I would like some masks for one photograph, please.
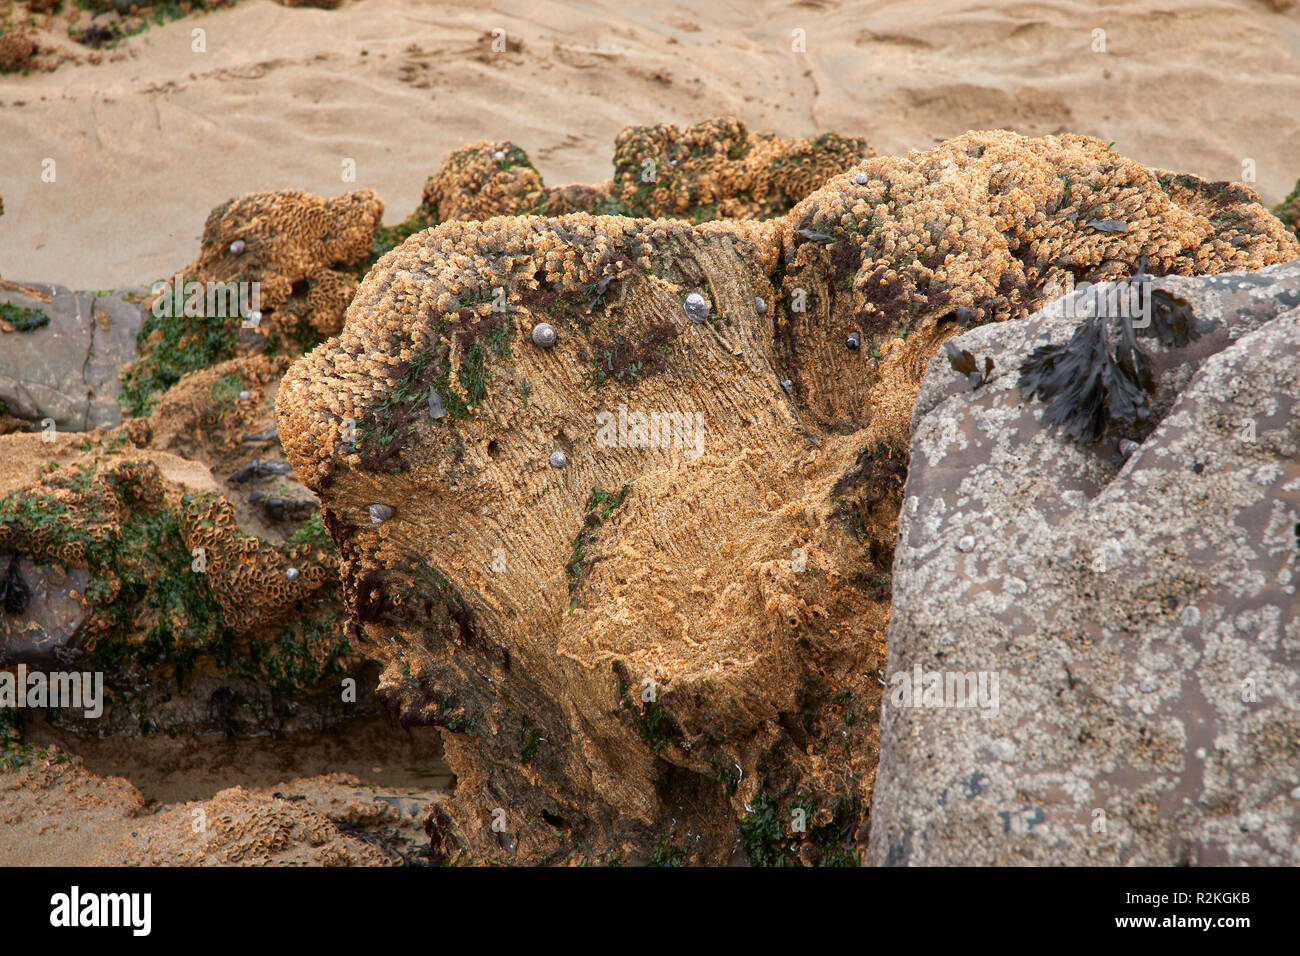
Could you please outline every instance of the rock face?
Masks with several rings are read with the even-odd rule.
[[[87,609],[73,596],[73,592],[83,593],[90,577],[89,572],[83,568],[37,567],[28,557],[11,554],[7,557],[0,554],[0,574],[9,574],[11,590],[23,592],[23,598],[0,612],[0,667],[22,663],[37,665],[52,665],[76,651],[82,628],[88,616]]]
[[[1112,428],[1097,444],[1080,447],[1042,428],[1042,403],[1020,400],[1016,369],[1032,348],[1068,339],[1083,320],[1072,311],[1083,293],[1068,296],[1024,321],[973,330],[953,343],[994,365],[991,377],[974,391],[941,356],[931,361],[914,408],[911,459],[897,543],[881,763],[875,792],[870,859],[877,864],[1239,864],[1296,865],[1300,852],[1300,475],[1300,260],[1250,273],[1156,279],[1153,284],[1183,298],[1213,329],[1181,348],[1152,347],[1157,390],[1152,422],[1139,431]],[[959,706],[948,675],[976,675],[990,693],[974,706]],[[945,691],[926,697],[928,675],[939,675]],[[1141,442],[1124,460],[1120,439]]]
[[[323,497],[325,524],[342,547],[344,592],[361,645],[386,665],[380,693],[411,723],[442,726],[459,784],[433,835],[474,859],[556,862],[604,853],[647,862],[658,846],[668,856],[720,862],[735,853],[745,806],[764,809],[753,853],[793,859],[782,829],[796,807],[808,818],[808,859],[856,860],[874,754],[872,672],[882,664],[883,595],[871,586],[869,548],[839,515],[833,489],[851,501],[865,435],[811,430],[779,388],[772,362],[772,319],[754,315],[755,294],[773,296],[758,238],[735,233],[696,234],[685,224],[577,219],[446,224],[391,255],[363,287],[342,340],[295,366],[280,388],[280,433],[298,475]],[[430,273],[464,254],[473,272],[510,289],[510,312],[491,313],[492,288]],[[682,303],[696,289],[714,297],[717,326],[690,322]],[[531,343],[534,316],[557,328],[557,343],[546,350]],[[479,270],[494,249],[517,264],[497,278]],[[391,518],[374,525],[369,507],[378,502],[395,508]],[[440,419],[428,415],[430,393],[439,395]],[[466,296],[489,309],[458,311]]]
[[[689,223],[584,215],[443,223],[386,254],[362,282],[340,335],[297,361],[283,380],[276,405],[281,438],[298,476],[321,497],[323,521],[340,548],[343,595],[358,644],[385,667],[379,691],[409,723],[442,726],[458,790],[432,820],[430,835],[449,855],[520,862],[606,857],[724,862],[742,850],[751,863],[855,863],[864,846],[875,768],[883,627],[913,399],[930,355],[963,324],[1027,316],[1067,280],[1129,276],[1144,256],[1161,273],[1255,268],[1295,257],[1300,248],[1248,190],[1151,171],[1084,137],[1027,138],[997,132],[968,134],[922,154],[867,160],[831,179],[779,219]],[[530,342],[539,320],[557,331],[549,349]],[[377,501],[395,509],[389,519],[373,525],[368,510]],[[692,294],[709,306],[686,310]]]
[[[133,444],[150,432],[145,421],[134,420],[115,432],[60,436],[48,444],[35,434],[6,435],[0,440],[10,460],[0,479],[0,573],[4,573],[6,601],[0,604],[0,666],[54,662],[102,672],[114,700],[94,729],[126,734],[154,729],[215,731],[281,729],[335,718],[339,678],[359,675],[360,660],[342,637],[337,604],[337,561],[333,545],[315,520],[282,541],[269,541],[240,527],[234,506],[201,465]]]
[[[0,302],[20,311],[32,330],[0,331],[0,399],[16,417],[36,422],[52,417],[58,429],[82,431],[97,427],[114,427],[123,421],[117,400],[119,368],[135,356],[137,334],[143,322],[143,307],[120,294],[100,295],[90,292],[74,292],[58,286],[0,281]]]

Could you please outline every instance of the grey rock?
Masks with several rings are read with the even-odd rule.
[[[378,503],[369,505],[369,516],[373,525],[379,525],[392,518],[395,513],[395,509],[387,504]]]
[[[76,654],[80,647],[88,611],[71,593],[83,594],[89,581],[89,571],[81,568],[63,570],[54,566],[37,566],[25,555],[16,563],[16,571],[26,588],[28,595],[22,613],[7,613],[0,607],[0,667],[23,663],[40,666],[62,664]],[[0,574],[8,570],[10,555],[0,555]]]
[[[145,316],[143,305],[126,301],[122,293],[100,296],[90,292],[75,292],[47,284],[6,282],[0,289],[0,302],[42,310],[51,318],[48,326],[28,332],[0,333],[0,398],[15,416],[36,422],[51,417],[59,430],[78,431],[121,425],[122,417],[118,402],[120,368],[136,356],[136,337]]]
[[[265,429],[252,433],[245,433],[240,440],[245,443],[267,443],[279,441],[278,428],[275,424]]]
[[[262,463],[261,459],[257,458],[253,458],[227,479],[230,483],[243,483],[259,476]]]
[[[760,315],[766,314],[768,306],[764,298],[760,297],[755,297],[755,306],[756,312]]]
[[[231,242],[229,249],[232,255],[238,256],[243,254],[246,249],[246,244],[244,240],[240,239],[237,239]]]
[[[899,515],[880,763],[873,803],[869,862],[908,865],[1295,865],[1300,862],[1300,818],[1289,795],[1300,775],[1300,541],[1300,260],[1252,273],[1211,278],[1161,277],[1152,283],[1188,300],[1199,317],[1216,323],[1203,337],[1177,350],[1145,338],[1157,384],[1151,433],[1142,435],[1142,453],[1116,463],[1111,442],[1079,447],[1042,428],[1042,402],[1022,402],[1016,387],[1019,363],[1041,340],[1066,341],[1082,320],[1066,297],[1024,320],[979,327],[954,340],[962,349],[994,357],[994,374],[978,392],[951,375],[942,351],[929,365],[914,407],[906,500],[920,500]],[[901,694],[901,679],[920,673],[985,675],[988,707],[921,706]],[[943,545],[964,534],[980,540],[978,559]],[[992,760],[999,740],[1015,746],[1013,760]],[[1254,441],[1242,438],[1245,420],[1254,421]],[[1031,559],[1007,578],[1017,554]],[[942,644],[949,631],[961,636],[956,647]]]
[[[865,172],[858,171],[854,176],[853,180],[856,185],[865,185],[869,183],[869,178]]]
[[[561,469],[567,466],[568,462],[567,455],[562,451],[557,450],[551,453],[549,460],[549,464],[556,469]]]
[[[256,478],[287,475],[292,473],[292,467],[288,462],[276,460],[266,460],[254,457],[226,480],[232,483],[240,484]]]
[[[829,234],[814,230],[808,229],[800,229],[795,232],[806,239],[813,242],[826,243],[833,241],[833,237]]]

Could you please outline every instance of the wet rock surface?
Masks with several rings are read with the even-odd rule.
[[[897,544],[881,764],[875,793],[870,860],[878,864],[953,865],[1022,864],[1291,864],[1300,861],[1295,785],[1300,776],[1300,601],[1300,260],[1248,273],[1154,279],[1215,327],[1183,348],[1150,347],[1157,385],[1152,424],[1143,435],[1112,428],[1096,445],[1076,445],[1042,428],[1042,403],[1022,401],[1016,387],[1017,368],[1034,346],[1066,340],[1083,320],[1070,314],[1078,292],[1021,321],[973,330],[953,343],[995,363],[991,379],[974,391],[941,355],[930,363],[914,409],[911,460]],[[996,676],[995,706],[960,706],[948,674]],[[944,682],[945,691],[924,695],[931,674]],[[1126,459],[1118,442],[1136,440]]]
[[[81,630],[88,616],[88,609],[76,596],[83,593],[91,575],[84,568],[39,567],[29,557],[12,554],[0,556],[0,574],[8,574],[8,587],[23,596],[19,602],[7,603],[0,615],[0,667],[23,663],[37,665],[55,664],[76,655]]]

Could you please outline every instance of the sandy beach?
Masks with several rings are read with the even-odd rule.
[[[698,120],[731,113],[753,128],[794,136],[830,131],[865,137],[882,155],[923,148],[969,129],[1004,127],[1032,136],[1067,131],[1095,135],[1136,160],[1217,180],[1242,180],[1245,160],[1253,160],[1257,189],[1268,205],[1281,200],[1300,173],[1300,7],[1262,0],[994,3],[962,0],[627,4],[547,2],[429,4],[412,0],[348,0],[336,11],[282,7],[267,0],[245,0],[230,8],[153,27],[96,56],[54,30],[39,39],[79,57],[51,72],[0,76],[0,189],[7,211],[0,223],[0,275],[91,289],[126,287],[166,275],[193,256],[208,211],[228,198],[257,190],[300,188],[325,196],[368,186],[384,197],[387,223],[399,221],[418,203],[423,183],[450,150],[480,139],[510,139],[526,150],[549,184],[607,179],[614,136],[625,125]],[[492,52],[492,30],[505,30],[507,52]],[[191,52],[193,30],[205,30],[206,53]],[[56,182],[42,182],[42,162],[56,161]],[[356,183],[342,180],[343,162],[355,160]],[[791,50],[801,29],[806,53]]]

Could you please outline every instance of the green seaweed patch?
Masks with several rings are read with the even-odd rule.
[[[337,546],[325,527],[322,512],[316,511],[307,518],[301,524],[287,540],[289,545],[294,546],[305,545],[313,549],[329,555],[335,555],[339,554]]]
[[[48,326],[50,319],[49,315],[39,308],[17,306],[10,303],[0,303],[0,319],[8,323],[17,332],[30,332]]]
[[[451,732],[460,732],[472,730],[478,726],[482,716],[468,712],[464,706],[460,705],[453,700],[449,699],[440,702],[436,700],[432,701],[429,708],[431,715],[431,724]]]
[[[670,843],[666,835],[660,837],[656,845],[656,850],[646,865],[653,867],[681,867],[687,859],[687,849]]]
[[[677,737],[672,731],[672,722],[656,693],[654,700],[645,703],[643,708],[633,698],[629,681],[625,670],[620,662],[616,662],[613,666],[618,679],[618,695],[623,709],[630,715],[632,723],[640,737],[656,754],[671,744],[677,743]]]
[[[302,609],[310,614],[282,631],[273,639],[250,641],[248,651],[248,676],[255,678],[288,697],[301,698],[313,692],[325,680],[345,674],[347,670],[345,662],[353,651],[344,633],[340,616],[331,608],[332,595],[317,593],[311,602],[312,607]]]
[[[629,486],[625,485],[618,493],[609,493],[598,487],[593,488],[586,504],[587,509],[582,528],[574,539],[570,558],[566,565],[570,597],[570,612],[578,607],[580,595],[579,589],[595,561],[586,555],[586,549],[596,540],[599,527],[624,503],[629,492]]]
[[[521,747],[520,754],[520,762],[524,765],[529,764],[535,756],[541,741],[541,735],[537,730],[531,727],[529,718],[525,715],[522,719],[520,738]]]
[[[409,438],[415,433],[420,415],[425,414],[431,393],[438,393],[450,418],[458,418],[467,413],[464,405],[448,386],[447,347],[441,344],[434,350],[426,350],[416,353],[409,362],[398,365],[398,376],[389,392],[376,404],[368,407],[357,426],[357,451],[361,458],[361,468],[370,471],[399,471],[401,467],[399,455]]]
[[[95,669],[105,672],[108,694],[144,715],[137,688],[170,671],[180,693],[200,658],[209,657],[222,675],[256,679],[297,698],[311,692],[321,679],[341,672],[341,662],[350,651],[330,607],[337,584],[322,588],[303,606],[299,621],[270,642],[240,647],[206,575],[195,573],[183,530],[187,520],[210,525],[204,515],[215,495],[183,496],[179,508],[144,498],[142,482],[135,471],[127,467],[105,477],[104,483],[125,513],[119,527],[88,532],[65,502],[41,491],[15,491],[0,500],[0,523],[9,546],[48,555],[78,549],[90,574],[84,597],[94,606],[94,632],[87,649]],[[80,494],[88,493],[96,478],[96,463],[66,468],[48,484]],[[142,717],[141,731],[148,733],[154,725]]]
[[[739,770],[728,766],[724,766],[714,761],[711,765],[714,771],[714,777],[724,789],[728,796],[734,795],[737,791],[740,780]]]
[[[807,844],[812,844],[817,865],[829,867],[861,866],[861,859],[854,839],[859,823],[859,804],[854,796],[841,797],[827,822],[820,824],[813,822],[821,805],[821,799],[809,797],[798,800],[783,812],[779,801],[760,791],[739,824],[742,847],[751,865],[762,867],[800,866],[803,862],[798,850]],[[801,810],[805,829],[801,832],[793,832],[794,810]]]
[[[439,216],[435,210],[421,204],[401,223],[390,227],[381,225],[376,229],[370,256],[351,270],[360,278],[364,277],[380,258],[406,241],[409,237],[439,224]]]
[[[240,376],[234,373],[228,373],[215,380],[210,389],[210,397],[219,405],[224,405],[234,402],[245,387],[243,380]]]
[[[205,308],[196,315],[173,315],[174,303],[169,291],[165,291],[148,312],[136,337],[138,358],[122,370],[119,402],[130,415],[140,417],[148,415],[163,392],[175,385],[183,375],[228,360],[235,355],[238,317],[206,315]],[[187,276],[186,284],[195,280]]]
[[[456,333],[458,346],[464,351],[457,375],[459,389],[452,388],[447,346],[443,344],[416,353],[410,361],[397,366],[397,377],[387,395],[379,402],[369,407],[358,424],[358,451],[363,469],[370,471],[401,471],[400,452],[418,431],[418,423],[427,418],[430,399],[436,393],[449,420],[464,419],[488,398],[488,356],[504,361],[511,357],[511,326],[504,314],[496,313],[475,321],[473,310],[464,309],[461,313],[462,324]],[[444,323],[439,330],[439,341],[447,331]]]
[[[611,195],[599,199],[593,204],[592,215],[599,216],[621,216],[631,218],[639,218],[636,210],[624,203],[619,199]]]
[[[192,555],[184,540],[180,513],[166,506],[134,510],[122,524],[120,536],[111,536],[113,548],[88,551],[88,560],[93,576],[85,594],[108,619],[110,630],[95,642],[92,650],[97,666],[111,674],[136,676],[136,672],[148,672],[168,663],[172,666],[178,691],[182,690],[200,655],[211,653],[220,664],[228,662],[235,634],[224,624],[221,608],[205,576],[192,573]],[[115,595],[109,600],[110,574],[119,586]]]
[[[1298,180],[1294,189],[1273,210],[1274,214],[1280,219],[1287,228],[1300,237],[1300,180]]]

